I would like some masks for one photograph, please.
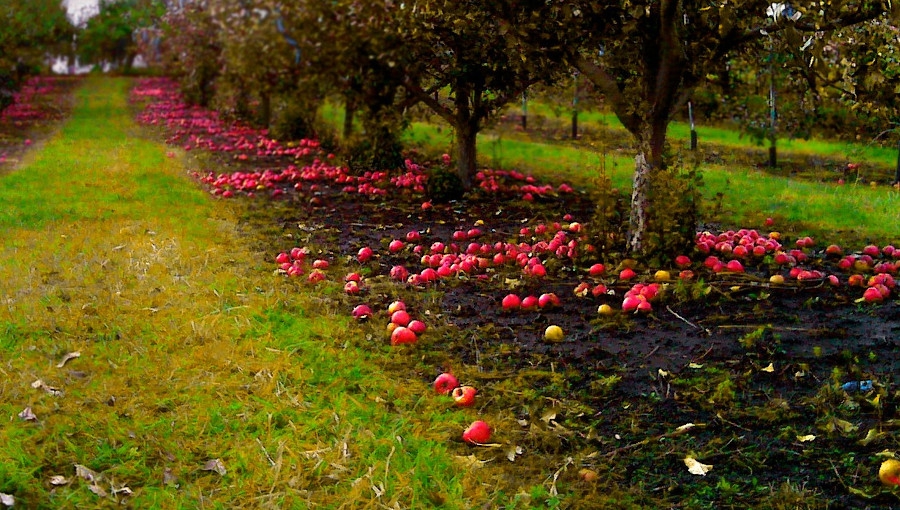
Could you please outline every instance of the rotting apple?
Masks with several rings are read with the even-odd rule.
[[[456,406],[461,407],[471,407],[474,403],[477,392],[475,388],[467,385],[457,387],[452,390],[451,395]]]

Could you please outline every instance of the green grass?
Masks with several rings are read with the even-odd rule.
[[[802,155],[817,155],[846,160],[846,162],[866,162],[893,168],[897,162],[897,146],[884,147],[878,144],[853,143],[812,138],[807,140],[781,137],[776,142],[779,151]],[[745,134],[735,128],[706,125],[698,122],[695,127],[701,145],[733,149],[768,148],[768,140],[761,145]],[[624,133],[625,128],[613,113],[599,111],[584,111],[579,113],[579,125],[583,126],[600,127]],[[688,145],[690,138],[690,123],[674,120],[669,126],[668,135],[673,144],[684,147]],[[557,118],[550,107],[538,102],[530,102],[529,107],[529,115],[539,115],[549,118]],[[571,112],[565,112],[564,117],[557,120],[568,123]],[[511,108],[510,112],[515,115],[521,115],[521,109]]]
[[[31,153],[16,170],[0,176],[0,259],[0,376],[0,410],[6,423],[0,430],[0,492],[12,494],[21,508],[103,508],[125,501],[135,508],[382,508],[458,508],[507,503],[502,487],[539,486],[547,473],[511,482],[490,466],[476,470],[460,460],[472,451],[454,440],[473,414],[452,409],[427,391],[428,374],[408,373],[403,385],[389,369],[398,353],[379,340],[366,340],[324,296],[334,290],[309,288],[271,274],[271,253],[252,252],[238,232],[239,205],[216,202],[186,177],[184,156],[166,158],[166,146],[137,137],[126,100],[128,80],[91,78],[79,92],[73,116],[41,150]],[[76,475],[76,465],[86,466],[101,477],[92,483]],[[217,458],[225,469],[224,475],[203,468]],[[30,406],[38,421],[23,421],[16,416]],[[38,380],[62,393],[56,394],[33,385]],[[78,351],[81,355],[60,366],[65,354]],[[63,485],[51,485],[53,476],[65,476]]]

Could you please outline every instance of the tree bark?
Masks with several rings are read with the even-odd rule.
[[[347,97],[345,104],[342,131],[342,139],[347,140],[352,136],[353,128],[353,121],[356,110],[356,101]]]
[[[259,124],[268,130],[271,126],[271,94],[268,92],[263,92],[260,96],[259,119]]]
[[[646,153],[642,150],[635,158],[635,166],[629,223],[629,229],[627,235],[627,250],[631,253],[642,253],[644,249],[644,242],[647,230],[649,215],[649,190],[653,168],[647,159]]]
[[[457,148],[457,172],[464,189],[468,191],[472,188],[475,174],[476,174],[476,145],[478,130],[477,122],[471,120],[461,125],[456,126]]]

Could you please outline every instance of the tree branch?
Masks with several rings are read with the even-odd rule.
[[[612,107],[614,112],[626,128],[633,134],[637,133],[640,123],[640,118],[636,113],[630,112],[626,109],[625,98],[616,81],[606,70],[581,54],[576,54],[569,57],[573,65],[595,85],[601,90]]]

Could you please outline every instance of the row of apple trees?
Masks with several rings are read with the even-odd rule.
[[[289,134],[314,129],[314,113],[325,98],[338,96],[346,107],[345,141],[353,137],[353,118],[359,118],[365,137],[355,141],[351,157],[387,165],[398,152],[397,136],[413,106],[429,109],[455,130],[455,172],[464,189],[471,187],[476,170],[476,135],[529,87],[568,83],[574,70],[592,85],[630,133],[634,141],[635,167],[625,247],[630,253],[643,254],[661,247],[656,233],[674,231],[687,236],[693,229],[661,224],[684,215],[656,214],[656,203],[677,197],[688,210],[696,206],[696,191],[689,182],[679,191],[666,141],[667,126],[692,96],[712,93],[716,98],[732,97],[759,83],[759,76],[778,68],[808,110],[849,100],[882,122],[895,120],[897,7],[892,1],[798,0],[789,4],[754,0],[703,2],[688,0],[551,1],[541,0],[339,0],[213,0],[188,2],[171,0],[158,24],[161,42],[160,62],[180,79],[186,95],[199,104],[215,104]]]

